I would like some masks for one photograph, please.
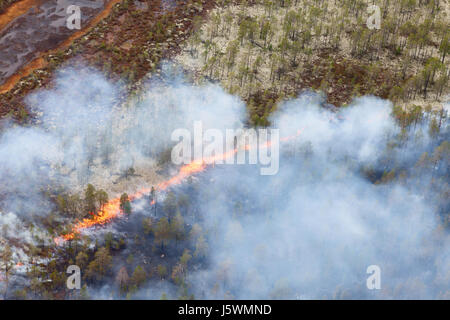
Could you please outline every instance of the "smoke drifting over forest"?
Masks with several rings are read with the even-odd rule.
[[[297,138],[281,144],[279,173],[273,176],[260,176],[258,167],[250,165],[219,165],[202,172],[196,180],[175,188],[175,194],[185,194],[196,213],[184,217],[186,223],[201,225],[208,243],[208,253],[197,270],[189,271],[186,279],[190,291],[198,298],[340,298],[443,298],[450,285],[450,241],[447,231],[439,227],[442,212],[448,212],[447,200],[439,198],[448,177],[448,157],[436,162],[431,170],[422,170],[416,165],[423,152],[431,153],[444,140],[448,140],[448,124],[443,122],[439,138],[431,139],[428,126],[420,123],[412,130],[403,133],[393,118],[391,102],[372,97],[358,98],[349,106],[336,111],[324,107],[323,97],[314,93],[304,93],[296,99],[281,103],[271,119],[271,127],[280,129],[280,138],[302,132]],[[8,225],[8,213],[28,222],[56,210],[46,193],[61,190],[79,192],[89,183],[106,189],[119,173],[133,166],[138,174],[157,169],[157,157],[171,148],[170,133],[177,128],[193,129],[193,121],[202,121],[204,128],[230,129],[242,127],[245,120],[245,104],[216,85],[193,87],[168,67],[162,80],[150,81],[141,95],[118,105],[122,93],[119,85],[110,83],[94,70],[61,70],[55,87],[30,96],[26,102],[40,117],[35,126],[20,126],[4,123],[0,141],[1,225]],[[177,290],[152,281],[135,296],[141,298],[159,298],[162,292],[170,293]],[[366,268],[377,264],[381,269],[381,290],[368,290]],[[396,169],[395,179],[374,183],[392,169]],[[94,297],[105,298],[105,288],[91,291]],[[427,192],[432,180],[435,193]],[[134,190],[149,185],[127,186]],[[33,241],[25,234],[22,241]],[[407,136],[399,143],[399,135]],[[134,209],[143,204],[133,203]]]
[[[243,118],[243,104],[233,97],[225,95],[220,87],[214,86],[196,88],[185,84],[173,74],[169,80],[171,84],[168,88],[162,82],[148,84],[152,89],[139,98],[132,99],[119,107],[120,86],[109,83],[98,73],[89,69],[79,70],[65,69],[60,71],[54,88],[41,91],[27,98],[27,103],[38,116],[37,125],[24,127],[5,122],[0,143],[2,192],[8,192],[1,204],[4,211],[12,211],[22,215],[48,212],[49,208],[42,203],[40,195],[48,186],[68,188],[83,189],[87,183],[97,183],[102,187],[111,183],[111,179],[130,167],[138,168],[142,165],[154,164],[157,154],[173,146],[170,134],[175,128],[184,128],[191,129],[194,120],[201,120],[205,128],[234,128]],[[217,100],[219,96],[225,100]],[[167,72],[172,73],[170,67]]]
[[[424,174],[406,181],[375,185],[362,175],[361,167],[368,166],[382,171],[387,169],[386,158],[392,157],[397,166],[413,168],[415,156],[425,151],[424,146],[430,147],[426,131],[420,140],[386,154],[387,144],[400,131],[390,116],[392,110],[389,102],[371,97],[356,100],[354,104],[338,113],[342,120],[337,119],[335,114],[320,107],[320,97],[306,95],[282,105],[272,121],[286,136],[302,127],[302,133],[298,140],[284,144],[279,174],[269,178],[257,176],[255,170],[240,168],[227,168],[223,171],[213,169],[210,174],[214,181],[201,190],[198,199],[204,199],[200,205],[207,226],[212,229],[211,268],[193,275],[192,282],[198,293],[204,292],[205,298],[214,293],[204,290],[220,283],[223,276],[227,279],[224,286],[218,285],[224,292],[217,292],[217,298],[228,292],[236,298],[435,298],[447,290],[449,283],[450,252],[448,235],[441,235],[437,229],[437,206],[422,190],[431,177]],[[382,291],[366,289],[366,267],[377,264],[382,270]],[[238,206],[229,198],[238,200]]]

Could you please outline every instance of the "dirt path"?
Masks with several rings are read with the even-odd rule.
[[[114,4],[121,0],[110,0],[104,3],[103,0],[92,1],[80,0],[74,0],[69,3],[67,0],[24,0],[9,8],[5,14],[0,16],[0,27],[3,22],[3,28],[0,32],[0,93],[4,93],[10,90],[21,78],[30,74],[33,70],[44,67],[46,63],[41,56],[65,48],[78,38],[85,34],[100,21],[109,14]],[[78,5],[81,10],[81,30],[71,30],[66,27],[67,14],[66,9],[70,4]]]

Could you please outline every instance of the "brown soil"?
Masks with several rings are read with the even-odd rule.
[[[191,2],[181,1],[173,1],[173,6],[167,6],[165,1],[158,0],[136,1],[124,1],[118,4],[111,3],[101,16],[91,22],[92,26],[70,37],[56,50],[44,53],[30,65],[23,70],[21,75],[15,75],[14,79],[9,81],[7,88],[3,88],[0,95],[0,117],[9,114],[20,120],[28,115],[23,102],[24,96],[36,88],[51,85],[54,70],[64,64],[76,65],[80,63],[95,67],[103,72],[111,79],[125,79],[132,85],[156,68],[157,64],[162,59],[169,58],[180,52],[180,44],[192,33],[194,16],[203,16],[214,6],[215,0],[196,0]]]

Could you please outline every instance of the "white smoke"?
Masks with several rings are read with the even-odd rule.
[[[298,130],[302,130],[299,138],[285,143],[285,153],[280,160],[280,174],[269,177],[258,177],[256,170],[236,167],[210,171],[214,183],[199,188],[204,224],[210,232],[211,250],[210,268],[191,275],[189,281],[198,298],[219,298],[234,297],[239,299],[296,298],[373,298],[377,299],[396,298],[445,298],[450,287],[450,251],[448,234],[439,230],[435,203],[425,197],[420,187],[429,180],[424,176],[407,184],[396,182],[376,186],[361,175],[360,167],[370,164],[375,165],[384,155],[389,142],[400,131],[391,116],[391,103],[374,97],[358,98],[351,106],[341,111],[338,116],[320,107],[320,97],[308,94],[281,106],[272,120],[275,127],[280,128],[282,136],[290,136]],[[382,290],[368,290],[366,286],[366,268],[374,264],[381,268]],[[399,148],[398,154],[424,152],[414,143],[407,148]],[[243,203],[246,211],[240,214],[235,208],[236,201]],[[428,136],[424,126],[422,134]],[[305,145],[309,154],[305,156]],[[223,190],[233,190],[224,194]]]
[[[389,153],[387,146],[400,130],[391,116],[392,103],[373,97],[360,98],[337,114],[320,107],[323,102],[317,95],[308,94],[282,104],[272,119],[272,127],[280,129],[280,137],[294,135],[301,129],[300,137],[282,144],[279,174],[262,178],[253,166],[219,166],[206,173],[212,182],[195,185],[197,194],[191,196],[201,214],[201,219],[210,247],[207,268],[189,274],[190,289],[197,298],[404,298],[443,298],[450,287],[448,234],[439,231],[435,203],[421,191],[420,184],[430,181],[429,175],[402,182],[375,185],[362,175],[361,167],[370,166],[381,171],[386,170],[383,160],[392,158],[411,169],[416,155],[431,146],[426,127],[421,128],[421,138]],[[54,88],[43,90],[29,97],[27,103],[39,116],[38,123],[31,127],[6,126],[0,137],[0,206],[6,212],[13,212],[23,218],[47,214],[54,209],[42,192],[58,188],[81,191],[88,183],[107,188],[123,170],[133,166],[140,175],[157,168],[155,160],[160,153],[171,148],[170,133],[177,128],[192,129],[193,121],[202,121],[204,129],[215,128],[220,129],[242,127],[245,113],[245,104],[215,85],[196,87],[170,75],[163,81],[150,81],[142,94],[123,103],[121,86],[109,82],[93,70],[64,69],[59,74]],[[366,267],[374,264],[381,267],[382,291],[371,291],[366,288]],[[155,298],[162,292],[172,292],[174,288],[160,288],[147,295],[148,287],[140,293],[140,297]],[[150,185],[156,181],[138,181]]]

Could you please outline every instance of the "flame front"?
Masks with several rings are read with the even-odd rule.
[[[77,234],[84,230],[97,225],[103,225],[109,222],[123,213],[120,207],[120,198],[118,197],[109,201],[95,214],[90,219],[86,218],[76,223],[73,227],[70,233],[54,238],[54,242],[58,245],[62,244],[66,241],[74,239]],[[240,150],[236,148],[222,154],[216,155],[199,160],[195,160],[192,162],[181,167],[177,175],[167,180],[160,183],[156,186],[156,190],[163,191],[174,185],[180,184],[182,181],[188,177],[205,170],[208,165],[219,161],[223,161],[232,157]],[[129,201],[139,199],[151,192],[151,188],[143,188],[134,194],[129,196]],[[295,138],[300,135],[302,130],[298,130],[296,134],[288,137],[281,138],[280,141],[287,141]],[[266,144],[259,147],[266,148],[272,145],[269,140]],[[245,145],[243,149],[245,150],[249,150],[253,147],[249,145]],[[155,203],[154,199],[151,204],[152,205],[156,204]]]

